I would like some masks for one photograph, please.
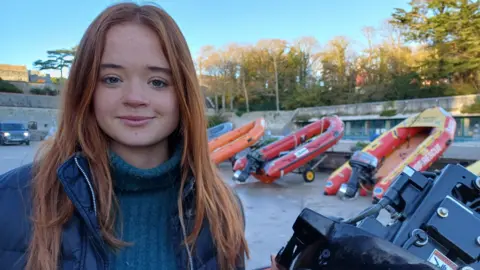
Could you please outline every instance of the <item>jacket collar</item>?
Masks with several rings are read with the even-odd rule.
[[[87,159],[83,156],[81,152],[77,152],[64,162],[57,170],[58,177],[67,195],[70,199],[85,223],[88,229],[93,235],[95,242],[99,244],[100,251],[104,259],[108,260],[108,251],[104,241],[101,235],[97,215],[97,205],[93,179]],[[194,268],[193,264],[194,260],[189,249],[188,245],[184,242],[187,236],[187,231],[191,231],[192,222],[194,215],[194,198],[195,180],[191,175],[184,186],[182,194],[182,199],[184,203],[185,214],[184,219],[187,230],[182,229],[182,236],[174,234],[173,236],[176,242],[185,244],[185,246],[179,244],[176,250],[177,255],[181,259],[179,263],[183,263],[185,260],[189,260],[190,270]],[[172,216],[172,226],[178,230],[180,226],[178,212]]]
[[[66,160],[57,170],[57,174],[67,194],[77,208],[81,208],[90,213],[91,211],[96,217],[97,205],[93,178],[88,161],[81,152],[77,152]],[[192,176],[189,176],[184,186],[182,194],[182,200],[186,200],[194,194],[195,180]]]

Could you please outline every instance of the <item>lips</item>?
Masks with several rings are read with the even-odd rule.
[[[120,116],[122,117],[118,117],[123,120],[136,121],[141,121],[151,119],[153,119],[153,117],[137,116]]]
[[[125,125],[131,127],[139,127],[147,125],[150,122],[154,119],[154,117],[138,116],[120,116],[122,117],[118,117],[122,122]]]

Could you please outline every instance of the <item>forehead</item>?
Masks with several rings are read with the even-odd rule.
[[[107,62],[121,65],[127,68],[132,67],[150,65],[156,66],[160,65],[164,67],[169,67],[168,61],[163,53],[158,34],[146,26],[135,23],[126,23],[124,24],[117,25],[109,29],[106,35],[106,41],[102,59],[103,63]]]

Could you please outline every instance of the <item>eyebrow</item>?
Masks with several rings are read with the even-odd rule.
[[[156,66],[152,66],[148,65],[146,68],[151,71],[157,72],[161,72],[172,75],[172,72],[170,68]],[[104,69],[108,68],[117,69],[124,69],[124,67],[120,65],[112,63],[102,63],[100,66],[100,68]]]

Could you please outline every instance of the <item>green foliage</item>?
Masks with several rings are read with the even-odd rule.
[[[29,92],[35,95],[42,95],[57,96],[59,93],[59,91],[55,89],[51,89],[47,87],[43,88],[32,88]]]
[[[47,51],[47,60],[36,60],[33,64],[37,69],[42,70],[59,70],[62,78],[63,78],[63,68],[69,68],[73,62],[73,58],[75,55],[77,47],[70,49],[63,49],[53,50]]]
[[[407,41],[420,42],[428,44],[428,47],[432,53],[421,65],[422,73],[429,79],[436,80],[445,78],[451,81],[471,84],[478,89],[480,64],[480,5],[478,1],[466,0],[432,0],[428,1],[414,1],[410,2],[411,10],[397,9],[393,14],[392,24],[403,30],[403,35]]]
[[[396,115],[397,113],[398,112],[394,109],[387,109],[389,110],[385,110],[380,113],[380,116],[387,117],[391,117]]]
[[[0,92],[13,93],[23,93],[23,91],[12,84],[5,81],[3,81],[0,77]]]
[[[64,78],[52,77],[51,80],[53,84],[61,84],[65,83],[66,79]]]
[[[450,89],[449,92],[450,93],[458,95],[464,95],[477,94],[478,92],[478,91],[473,85],[464,83],[456,83],[452,84]]]
[[[366,146],[370,144],[370,142],[358,141],[357,141],[355,145],[350,148],[351,152],[359,151],[366,147]]]
[[[219,113],[209,116],[208,117],[208,128],[221,124],[228,121],[228,119],[225,115]]]
[[[284,99],[283,106],[286,110],[293,110],[299,107],[313,107],[325,105],[325,89],[319,86],[314,86],[310,88],[305,88],[301,86],[297,86],[291,95]]]
[[[480,113],[480,99],[477,99],[476,102],[468,106],[464,106],[461,111],[463,113]]]
[[[217,97],[219,107],[239,114],[245,111],[276,110],[278,96],[280,109],[291,110],[301,107],[308,107],[447,96],[480,93],[480,5],[478,1],[468,0],[431,0],[427,1],[411,1],[408,9],[394,9],[391,22],[381,29],[370,27],[363,29],[368,44],[362,51],[354,50],[355,41],[344,37],[335,37],[320,49],[317,41],[312,37],[305,37],[289,42],[277,39],[261,40],[256,44],[243,46],[234,44],[221,48],[207,46],[202,49],[197,61],[197,65],[202,84],[208,96]],[[375,36],[384,38],[377,40]]]
[[[255,150],[261,148],[274,142],[280,139],[276,137],[268,137],[268,138],[261,140],[256,144],[255,144],[250,148],[253,150]]]
[[[246,114],[246,110],[243,108],[239,108],[241,109],[237,109],[235,112],[235,114],[239,117],[241,117],[245,112]]]

